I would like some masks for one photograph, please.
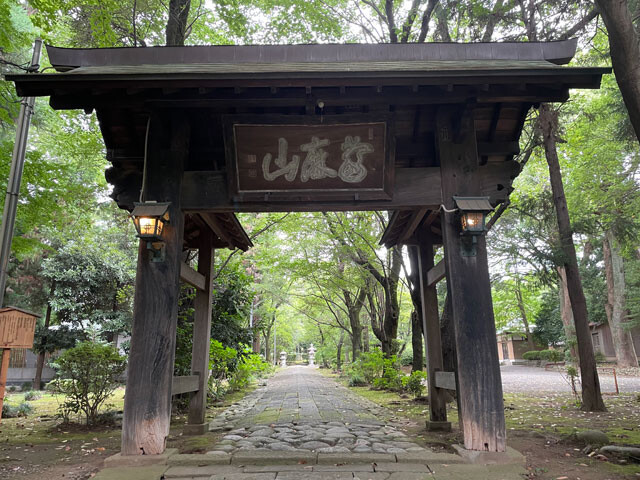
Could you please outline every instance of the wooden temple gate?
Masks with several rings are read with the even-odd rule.
[[[571,88],[598,88],[605,69],[563,67],[575,54],[575,40],[550,43],[168,47],[100,49],[48,49],[49,58],[58,73],[10,76],[21,96],[49,96],[52,108],[96,110],[111,165],[105,175],[113,187],[113,197],[120,207],[131,211],[144,188],[144,199],[169,203],[169,222],[162,233],[164,261],[153,261],[154,250],[143,240],[140,244],[121,453],[129,455],[162,453],[168,433],[172,393],[194,391],[189,414],[190,431],[203,431],[211,306],[210,288],[213,248],[248,248],[251,244],[233,212],[280,211],[384,210],[394,211],[381,243],[387,246],[408,244],[419,271],[428,360],[431,428],[448,428],[443,389],[457,388],[466,449],[504,452],[506,432],[484,235],[461,236],[459,196],[495,205],[507,200],[520,165],[512,159],[519,153],[519,137],[530,108],[542,102],[565,102]],[[192,372],[191,377],[172,378],[179,278],[197,287]],[[452,327],[456,348],[457,375],[444,371],[435,283],[446,276],[451,307]],[[199,251],[198,272],[183,264],[183,252],[194,249]],[[434,248],[444,244],[445,261],[434,265]]]

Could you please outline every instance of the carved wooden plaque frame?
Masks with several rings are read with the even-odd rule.
[[[248,117],[244,116],[226,116],[224,123],[225,129],[225,145],[229,190],[233,201],[252,200],[271,201],[358,200],[391,199],[392,195],[395,145],[393,141],[391,117],[369,115],[320,117],[272,115]]]

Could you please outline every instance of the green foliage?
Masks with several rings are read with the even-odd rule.
[[[26,417],[32,413],[33,409],[32,405],[27,402],[23,402],[16,406],[5,403],[3,404],[2,413],[2,418],[9,418]]]
[[[40,392],[31,390],[24,393],[24,400],[27,401],[31,401],[39,399],[41,396]]]
[[[552,350],[543,350],[539,352],[540,361],[541,360],[554,363],[562,361],[564,358],[564,352],[559,350]]]
[[[132,314],[128,303],[123,305],[118,301],[121,290],[133,283],[133,271],[125,265],[119,264],[111,257],[107,257],[101,246],[77,242],[69,242],[44,262],[42,275],[56,286],[50,302],[57,315],[58,321],[72,324],[79,328],[84,328],[88,325],[98,326],[103,332],[114,333],[129,330]]]
[[[373,383],[373,387],[376,388],[394,391],[402,391],[404,387],[403,381],[404,375],[402,371],[398,367],[397,359],[395,355],[390,358],[385,358],[383,362],[383,374],[381,378],[374,379]]]
[[[362,386],[367,385],[367,382],[362,374],[359,370],[353,369],[349,369],[346,373],[347,377],[348,385],[352,387],[358,386]]]
[[[267,375],[273,371],[273,367],[262,360],[259,355],[252,353],[245,353],[245,355],[241,358],[231,376],[229,377],[228,382],[230,391],[237,391],[247,386],[253,379],[263,377]]]
[[[413,352],[412,348],[406,348],[402,353],[399,361],[401,366],[408,366],[412,365],[413,361]]]
[[[63,380],[56,385],[56,389],[67,397],[60,408],[60,414],[63,419],[68,421],[71,414],[83,413],[88,424],[94,424],[98,421],[99,410],[119,385],[120,379],[126,367],[126,358],[122,356],[111,346],[99,343],[89,342],[82,342],[75,347],[65,351],[56,360],[55,365],[58,369],[57,378]]]
[[[421,397],[426,387],[423,382],[427,380],[427,374],[425,371],[417,370],[412,372],[409,376],[405,376],[402,380],[403,388],[416,397]]]
[[[596,363],[600,364],[601,363],[605,363],[606,361],[606,356],[600,351],[596,351],[594,355]]]
[[[359,371],[367,383],[373,384],[376,379],[381,379],[384,372],[385,360],[383,352],[379,348],[375,348],[367,353],[362,353],[358,360],[354,364],[353,368]]]
[[[524,353],[523,354],[523,359],[528,360],[540,360],[541,358],[541,352],[539,351],[528,351]]]
[[[551,289],[543,292],[541,296],[539,307],[535,315],[535,328],[533,332],[534,339],[539,343],[543,345],[557,345],[565,342],[565,334],[560,312],[559,298],[557,289]]]
[[[220,400],[226,392],[225,384],[230,374],[235,368],[237,361],[237,351],[230,347],[225,347],[219,340],[212,339],[210,345],[209,367],[211,371],[209,379],[209,396],[215,401]]]

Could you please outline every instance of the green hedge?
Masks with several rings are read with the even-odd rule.
[[[557,350],[542,350],[540,351],[528,351],[523,354],[523,359],[528,360],[541,360],[549,362],[559,362],[564,360],[564,352]]]

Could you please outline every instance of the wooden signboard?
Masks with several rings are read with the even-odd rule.
[[[393,176],[393,163],[388,121],[382,120],[351,122],[342,120],[338,123],[324,118],[321,124],[317,117],[279,117],[272,122],[251,123],[237,119],[229,119],[227,123],[227,163],[232,197],[237,200],[245,199],[271,201],[303,198],[308,200],[333,198],[338,199],[390,199]]]
[[[0,420],[4,399],[11,348],[31,348],[33,344],[36,321],[39,316],[35,314],[13,307],[0,308],[0,348],[2,352],[0,363]]]
[[[8,307],[0,309],[0,348],[31,348],[33,344],[35,327],[38,316],[34,314],[11,307]]]

